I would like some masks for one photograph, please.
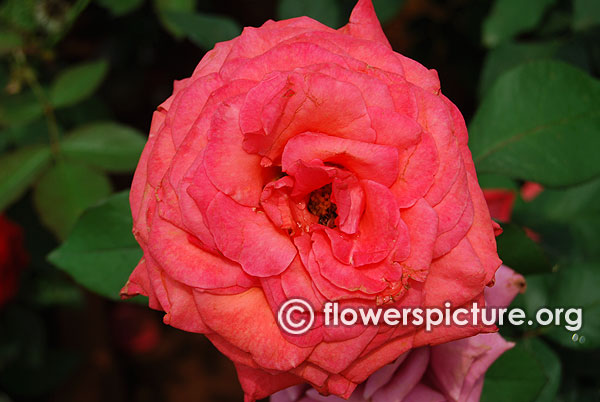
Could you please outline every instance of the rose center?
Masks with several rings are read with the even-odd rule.
[[[335,228],[335,219],[337,216],[337,207],[331,200],[331,196],[332,188],[331,183],[316,190],[311,193],[307,207],[308,211],[319,218],[319,224],[327,226],[331,228]]]

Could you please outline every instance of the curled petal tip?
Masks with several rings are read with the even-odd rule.
[[[359,0],[353,10],[350,17],[348,24],[341,28],[340,31],[355,37],[381,43],[390,48],[391,47],[382,29],[371,0]]]

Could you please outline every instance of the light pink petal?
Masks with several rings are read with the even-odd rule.
[[[444,395],[427,386],[422,383],[418,383],[412,390],[401,402],[425,402],[423,401],[432,402],[447,402],[447,401]]]
[[[375,392],[372,398],[372,402],[383,402],[402,401],[420,381],[429,363],[430,353],[429,348],[425,347],[412,350],[407,358],[400,367],[392,379],[387,385]]]
[[[400,366],[406,359],[409,356],[410,352],[406,352],[399,357],[396,361],[383,367],[370,375],[365,384],[363,395],[366,400],[370,399],[374,393],[388,383],[392,378],[397,370]]]
[[[508,307],[518,293],[524,293],[526,286],[525,278],[505,265],[501,265],[495,273],[495,282],[493,286],[485,288],[484,293],[485,293],[486,305],[492,307]]]
[[[514,344],[506,341],[497,333],[481,334],[474,337],[459,340],[439,345],[432,348],[431,357],[431,369],[436,383],[442,392],[453,401],[463,401],[469,395],[479,379],[483,377],[489,366],[505,351],[511,348]]]

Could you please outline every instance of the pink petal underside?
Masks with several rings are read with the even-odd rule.
[[[406,352],[399,357],[394,362],[387,365],[378,370],[370,376],[365,383],[365,387],[363,393],[364,399],[369,400],[375,392],[381,388],[391,380],[394,374],[400,366],[406,359],[410,354],[410,352]]]
[[[401,402],[420,402],[424,401],[431,402],[448,402],[444,395],[431,388],[423,383],[418,383],[411,391]],[[470,402],[475,402],[474,400]]]
[[[285,340],[263,293],[260,288],[252,288],[245,292],[235,295],[218,296],[200,292],[193,292],[197,307],[206,325],[234,346],[250,354],[255,362],[264,369],[286,371],[301,364],[310,354],[314,348],[301,348]]]
[[[297,385],[285,389],[278,392],[274,394],[270,397],[270,402],[296,402],[300,400],[306,389],[306,385]]]
[[[429,363],[430,355],[430,351],[428,347],[412,350],[407,358],[400,367],[387,385],[380,389],[372,396],[372,402],[402,401],[421,380]]]
[[[371,0],[359,0],[352,12],[348,24],[341,28],[339,31],[357,38],[365,39],[380,43],[390,48],[391,47],[383,31],[375,13]]]
[[[401,210],[401,216],[408,229],[410,241],[410,253],[407,259],[402,261],[402,265],[407,275],[411,278],[418,281],[424,281],[427,275],[432,260],[433,248],[437,237],[438,227],[438,220],[435,212],[424,199],[420,199],[414,206],[406,210]]]
[[[212,183],[221,191],[230,196],[237,202],[243,205],[254,207],[258,206],[261,192],[268,172],[260,163],[260,156],[249,154],[242,149],[243,135],[240,130],[238,121],[240,105],[243,98],[238,97],[230,103],[225,103],[217,109],[208,132],[208,143],[206,147],[204,162],[206,172]]]
[[[431,363],[431,368],[436,385],[451,401],[463,401],[472,391],[479,379],[483,377],[489,366],[504,352],[515,345],[506,341],[497,333],[492,334],[480,334],[476,336],[438,345],[432,348]]]
[[[214,198],[207,211],[208,224],[217,246],[226,257],[241,264],[245,272],[253,276],[264,277],[281,274],[289,265],[296,255],[296,250],[288,236],[275,228],[269,221],[264,212],[242,206],[223,193],[218,193]]]
[[[285,172],[297,161],[301,160],[309,162],[315,159],[340,165],[354,173],[361,179],[373,180],[387,186],[391,185],[395,181],[398,174],[398,150],[393,147],[380,145],[314,133],[302,133],[289,140],[285,147],[282,158],[282,168]]]
[[[487,287],[484,291],[486,303],[487,306],[496,307],[508,307],[517,294],[525,291],[526,283],[524,277],[511,269],[505,265],[501,265],[495,273],[495,284],[491,287]]]

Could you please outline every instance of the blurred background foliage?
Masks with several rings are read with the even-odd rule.
[[[160,315],[134,303],[118,302],[118,292],[142,253],[132,236],[127,191],[148,131],[152,110],[171,94],[173,80],[189,76],[204,53],[217,42],[235,37],[244,26],[259,26],[266,20],[308,15],[336,29],[346,22],[354,0],[3,0],[0,6],[0,211],[23,227],[30,264],[22,273],[17,296],[0,308],[0,401],[230,401],[241,400],[233,367],[204,338],[162,326]],[[600,317],[600,164],[597,156],[600,141],[600,0],[373,0],[393,49],[439,71],[443,93],[458,105],[469,124],[471,150],[486,194],[501,195],[489,205],[505,229],[498,239],[499,252],[505,263],[527,276],[528,290],[513,303],[531,313],[541,306],[584,306],[584,327],[575,334],[556,326],[501,328],[504,335],[518,342],[516,347],[502,356],[487,373],[482,401],[599,401],[600,393]],[[500,200],[504,213],[496,215],[492,204]]]

